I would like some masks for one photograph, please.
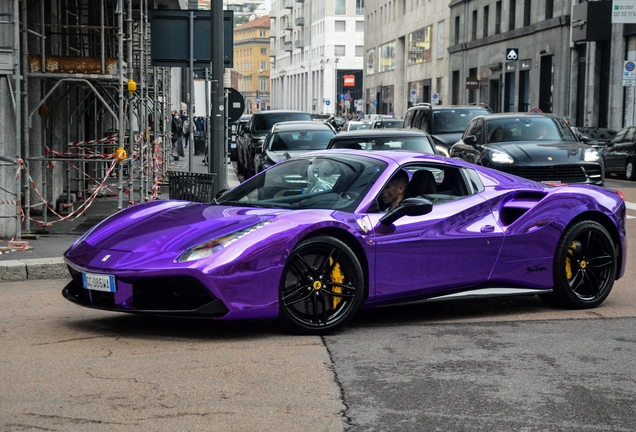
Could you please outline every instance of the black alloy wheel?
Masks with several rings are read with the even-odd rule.
[[[364,275],[361,265],[352,250],[343,242],[335,238],[323,236],[306,239],[297,245],[289,256],[282,275],[279,298],[280,306],[279,320],[289,330],[298,334],[322,335],[335,331],[347,323],[355,314],[362,302],[364,291]]]
[[[593,221],[583,221],[575,224],[567,229],[559,242],[555,256],[554,265],[554,273],[555,285],[554,290],[555,300],[563,306],[574,309],[592,308],[601,304],[609,294],[613,286],[616,274],[617,260],[614,243],[611,236],[603,226]]]

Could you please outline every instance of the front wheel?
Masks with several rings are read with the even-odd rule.
[[[626,166],[625,175],[628,180],[632,181],[636,180],[636,172],[633,160],[629,160],[626,162]]]
[[[582,221],[568,228],[563,235],[557,247],[554,262],[554,297],[563,306],[574,309],[592,308],[601,304],[610,293],[615,279],[617,260],[614,243],[610,235],[602,225],[591,221]]]
[[[280,307],[279,319],[286,328],[295,333],[318,335],[330,333],[345,325],[354,315],[362,302],[364,291],[364,274],[358,259],[353,252],[344,242],[332,237],[322,236],[308,239],[296,246],[290,255],[285,266],[280,284],[280,293],[279,297]]]

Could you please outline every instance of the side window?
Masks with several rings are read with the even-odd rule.
[[[462,140],[471,135],[477,135],[475,131],[477,128],[476,124],[478,120],[472,120],[468,125],[465,130],[462,136]],[[477,137],[478,143],[480,139],[478,135]]]
[[[624,142],[626,143],[630,143],[634,142],[634,137],[636,130],[636,128],[632,127],[630,127],[625,137]]]
[[[414,116],[415,110],[408,110],[405,116],[404,123],[404,128],[412,128],[412,124]]]
[[[618,144],[619,143],[623,142],[627,133],[629,129],[627,128],[626,128],[619,131],[612,141],[612,143]]]
[[[484,136],[485,136],[484,131],[484,126],[483,128],[484,123],[483,120],[479,119],[473,122],[472,135],[476,135],[477,143],[480,144],[484,144],[485,141]]]

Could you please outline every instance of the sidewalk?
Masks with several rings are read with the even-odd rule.
[[[117,212],[118,197],[104,196],[96,199],[84,214],[75,220],[58,222],[40,232],[36,232],[37,239],[22,239],[28,242],[29,249],[0,254],[0,281],[10,281],[30,279],[45,279],[68,278],[68,272],[62,258],[64,252],[86,231],[107,217]],[[227,184],[230,189],[240,184],[234,165],[227,164]],[[190,171],[188,157],[173,162],[169,168],[170,171]],[[203,173],[208,173],[208,166],[203,164],[203,156],[193,156],[193,167],[192,172]],[[168,199],[170,194],[167,180],[160,186],[159,199]],[[6,241],[0,241],[0,246],[6,246]],[[124,195],[124,207],[128,196]]]

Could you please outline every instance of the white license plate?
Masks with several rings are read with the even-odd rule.
[[[83,283],[83,287],[86,289],[98,291],[109,292],[115,292],[116,290],[115,277],[112,275],[107,275],[88,273],[82,273]]]
[[[553,180],[549,181],[545,180],[547,181],[541,181],[541,183],[549,185],[561,185],[564,184],[560,181]]]

